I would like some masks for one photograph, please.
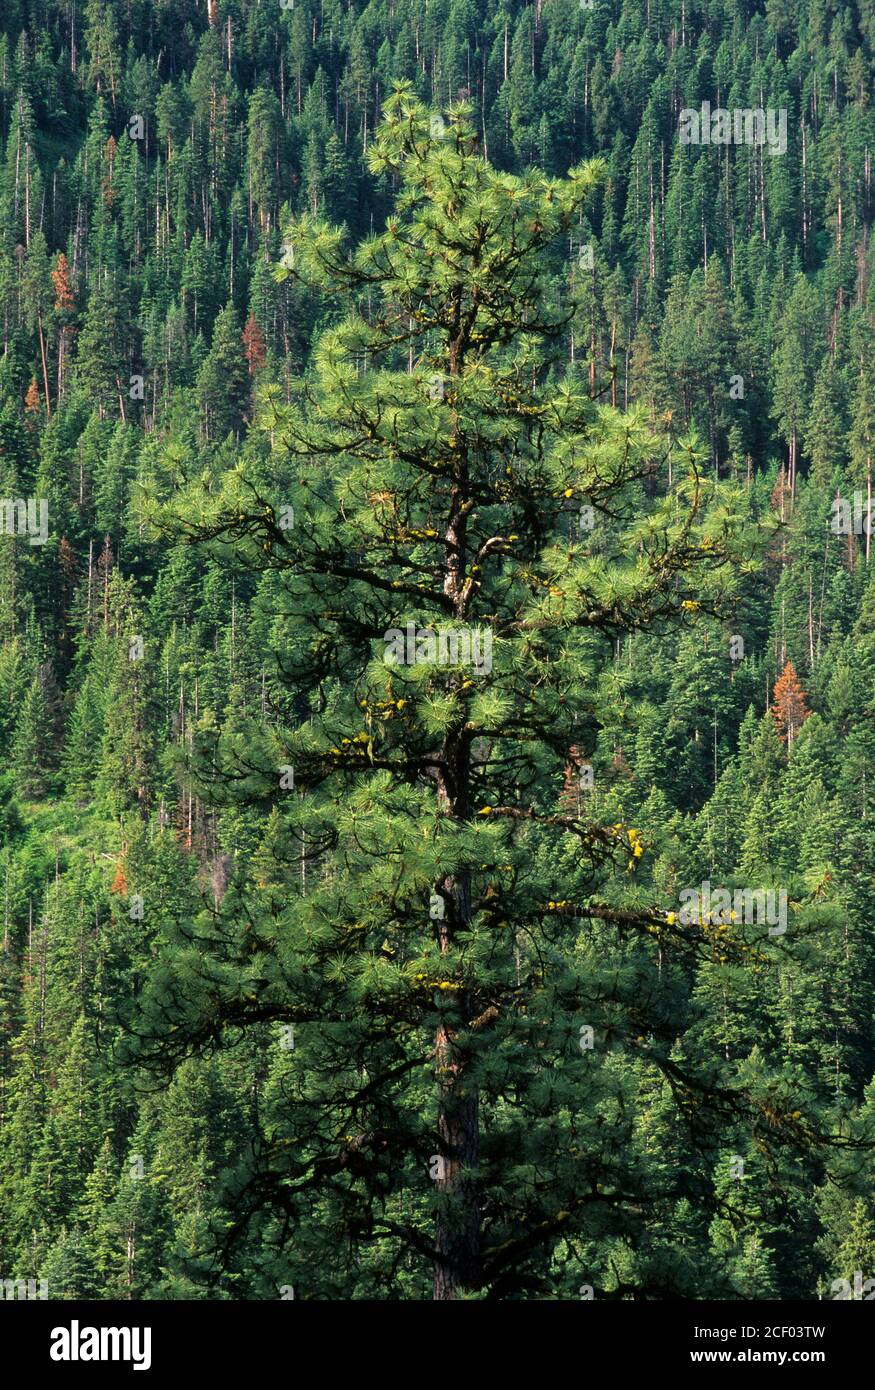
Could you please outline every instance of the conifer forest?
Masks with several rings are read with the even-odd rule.
[[[875,762],[875,521],[875,8],[863,0],[1,0],[0,52],[0,1290],[34,1281],[51,1301],[750,1301],[875,1299]]]

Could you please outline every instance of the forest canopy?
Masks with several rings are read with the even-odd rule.
[[[875,349],[871,103],[875,21],[852,0],[606,0],[137,3],[7,1],[0,26],[0,689],[3,948],[0,954],[0,1278],[45,1280],[52,1299],[818,1299],[875,1272],[875,857],[872,717],[875,609],[870,553]]]

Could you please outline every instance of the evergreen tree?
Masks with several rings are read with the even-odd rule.
[[[613,1111],[628,1080],[613,1073],[616,1047],[635,1071],[687,1077],[703,1109],[689,1120],[706,1134],[715,1073],[693,1056],[672,1057],[673,1030],[642,1004],[642,986],[665,953],[695,951],[674,914],[598,901],[598,886],[611,862],[633,873],[646,850],[638,829],[554,813],[576,720],[593,735],[603,717],[595,690],[620,637],[682,619],[699,604],[682,596],[727,564],[722,547],[669,499],[657,525],[634,523],[640,480],[654,476],[657,442],[638,417],[599,412],[574,383],[544,377],[563,318],[543,290],[550,250],[578,214],[601,169],[586,165],[564,181],[499,175],[480,158],[465,106],[449,111],[447,137],[403,85],[392,97],[367,155],[373,172],[396,177],[400,196],[385,230],[347,257],[339,233],[305,215],[289,227],[285,267],[324,286],[349,285],[360,306],[320,340],[313,390],[300,405],[270,407],[282,441],[266,470],[231,476],[219,498],[194,489],[160,523],[236,556],[282,577],[281,678],[301,712],[280,730],[235,716],[224,733],[203,729],[198,772],[206,794],[280,809],[270,840],[300,847],[301,879],[292,909],[280,902],[241,933],[237,884],[216,921],[199,925],[197,951],[177,940],[140,1028],[152,1031],[143,1060],[165,1067],[234,1027],[295,1029],[291,1109],[278,1094],[271,1122],[284,1137],[269,1158],[235,1178],[236,1229],[243,1232],[266,1199],[296,1227],[294,1266],[322,1294],[361,1287],[336,1265],[304,1273],[329,1209],[349,1251],[378,1238],[409,1265],[434,1249],[434,1296],[561,1286],[557,1242],[587,1238],[589,1219],[579,1171],[602,1174],[606,1222],[630,1220],[625,1192],[646,1208],[668,1194],[600,1132],[603,1105]],[[567,541],[567,503],[586,497],[624,528],[627,563],[591,555],[586,539]],[[618,931],[637,936],[620,984]],[[409,345],[419,371],[394,368],[396,345]],[[291,529],[280,524],[280,496],[301,520]],[[427,1104],[422,1072],[434,1066],[434,1110]],[[739,1094],[739,1115],[756,1116],[758,1099]],[[434,1247],[418,1233],[428,1211],[434,1220]],[[555,788],[548,803],[535,790],[540,776]],[[270,491],[276,500],[253,510],[250,499]],[[574,923],[589,920],[597,951]]]

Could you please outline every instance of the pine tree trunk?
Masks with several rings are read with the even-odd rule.
[[[472,1176],[479,1158],[479,1096],[466,1086],[467,1057],[457,1044],[455,1030],[442,1023],[437,1030],[435,1051],[438,1082],[438,1130],[443,1148],[442,1161],[436,1183],[442,1202],[436,1225],[436,1248],[439,1254],[434,1273],[434,1300],[452,1300],[463,1289],[476,1287],[479,1281],[480,1217],[476,1184]],[[465,881],[447,881],[444,886],[452,894],[463,922],[470,916],[468,886]],[[450,930],[442,924],[441,939],[442,952],[449,948]],[[464,998],[461,1003],[465,1017],[469,1017],[468,1000]]]
[[[479,1286],[480,1216],[476,1182],[472,1175],[479,1157],[479,1096],[469,1083],[469,1057],[458,1042],[455,1028],[442,1022],[436,1032],[435,1061],[438,1090],[438,1128],[443,1150],[436,1180],[440,1202],[436,1227],[435,1300],[453,1300],[460,1291]],[[470,744],[464,719],[449,726],[445,733],[437,779],[437,799],[441,814],[462,819],[469,815]],[[471,504],[465,498],[467,479],[464,463],[455,479],[447,535],[445,593],[452,599],[458,622],[465,622],[464,586],[466,562],[466,526]],[[462,869],[441,883],[445,915],[438,928],[442,956],[450,950],[454,934],[465,929],[471,919],[471,874]],[[464,1024],[471,1020],[471,999],[462,993],[457,1004]],[[451,354],[451,372],[455,376],[461,364],[454,348]]]

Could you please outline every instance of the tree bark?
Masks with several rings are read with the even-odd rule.
[[[43,377],[44,386],[46,398],[46,410],[47,418],[51,418],[51,404],[44,331],[43,330],[42,315],[38,314],[37,318]]]
[[[438,1091],[438,1131],[443,1149],[436,1182],[440,1200],[436,1225],[435,1300],[452,1300],[464,1289],[478,1287],[480,1255],[480,1213],[475,1171],[479,1155],[479,1095],[469,1081],[470,1058],[459,1044],[456,1028],[443,1022],[436,1029],[435,1060]],[[467,492],[467,461],[461,456],[456,469],[446,532],[444,593],[452,599],[457,620],[465,622],[466,524],[471,505]],[[437,779],[438,805],[442,814],[464,820],[470,813],[470,740],[462,719],[446,728]],[[470,872],[462,870],[443,879],[444,918],[438,923],[441,955],[449,953],[455,933],[464,929],[471,919]],[[451,375],[460,373],[465,345],[457,338],[450,350]],[[472,1019],[471,998],[462,992],[456,1001],[464,1025]]]

